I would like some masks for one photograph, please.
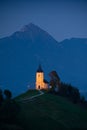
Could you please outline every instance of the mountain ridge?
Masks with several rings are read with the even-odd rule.
[[[33,88],[35,88],[35,74],[38,67],[38,64],[41,63],[44,71],[45,72],[45,76],[49,81],[48,73],[53,70],[57,71],[60,77],[63,82],[70,83],[75,86],[79,88],[81,90],[85,89],[86,91],[87,82],[86,78],[87,70],[86,66],[87,66],[87,39],[72,38],[68,40],[67,39],[61,42],[57,42],[53,37],[41,29],[38,31],[38,27],[32,25],[34,29],[28,29],[33,35],[34,36],[29,35],[31,34],[29,33],[18,31],[14,33],[10,36],[5,38],[0,39],[0,61],[1,59],[0,68],[0,85],[4,88],[10,88],[13,92],[14,93],[26,90],[28,85],[29,85]],[[32,30],[37,30],[36,33]]]
[[[26,40],[30,39],[33,43],[36,39],[37,40],[44,37],[45,38],[46,38],[50,39],[50,37],[52,41],[52,39],[55,40],[57,42],[59,41],[57,41],[49,34],[47,34],[49,33],[45,31],[36,25],[32,23],[29,24],[24,26],[18,31],[15,32],[10,36],[14,38],[15,37],[21,39],[28,39]]]

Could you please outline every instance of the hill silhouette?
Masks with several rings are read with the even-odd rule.
[[[36,129],[36,130],[40,129],[44,130],[45,129],[51,129],[49,130],[57,129],[61,130],[66,129],[86,129],[87,127],[87,110],[83,109],[77,105],[73,104],[65,99],[65,98],[58,96],[53,95],[51,94],[45,93],[45,94],[33,99],[33,100],[28,102],[28,101],[24,103],[19,102],[21,109],[20,114],[18,116],[18,121],[24,129],[32,129],[32,130]],[[24,94],[19,96],[18,99],[21,98],[19,99],[23,98],[22,99],[28,96],[32,95],[32,93],[35,93],[35,90],[31,91],[28,91],[28,92]],[[17,98],[16,99],[17,101]]]

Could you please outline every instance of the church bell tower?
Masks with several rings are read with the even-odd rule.
[[[44,73],[40,64],[39,66],[36,73],[36,89],[38,90],[39,89],[43,89],[44,87]]]

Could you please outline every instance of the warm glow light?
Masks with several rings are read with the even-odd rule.
[[[44,82],[44,73],[42,72],[37,72],[36,75],[36,87],[37,91],[39,89],[47,89],[48,87],[49,86],[45,83]]]

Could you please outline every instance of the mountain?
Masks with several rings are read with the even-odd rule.
[[[83,39],[77,38],[67,39],[61,42],[57,42],[53,37],[39,27],[31,23],[29,24],[24,26],[23,28],[16,32],[11,35],[11,36],[0,39],[0,84],[1,88],[8,88],[13,91],[13,94],[20,93],[26,90],[27,90],[27,86],[31,88],[35,88],[35,74],[39,64],[40,62],[42,65],[42,67],[45,73],[45,77],[48,81],[49,80],[48,73],[53,70],[57,71],[62,81],[69,83],[77,87],[81,90],[85,90],[86,91],[87,82],[86,78],[87,70],[87,50],[87,39]]]

